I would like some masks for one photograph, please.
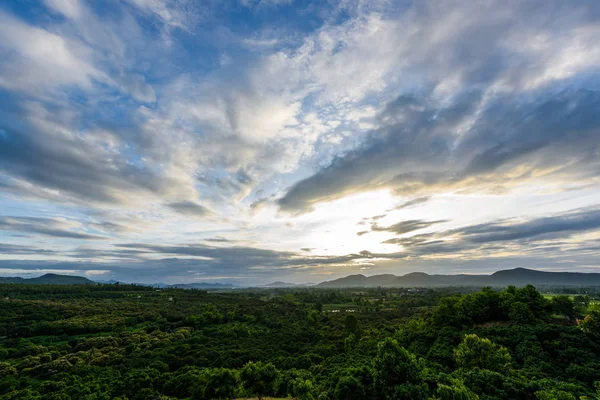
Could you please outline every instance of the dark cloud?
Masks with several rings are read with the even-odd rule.
[[[392,210],[397,210],[414,207],[415,206],[429,202],[431,200],[431,196],[424,196],[420,197],[417,197],[413,199],[407,201],[393,208]]]
[[[70,223],[65,220],[46,218],[24,217],[0,217],[0,230],[19,232],[23,232],[59,238],[63,238],[89,240],[103,240],[108,237],[91,234],[74,230]]]
[[[146,256],[150,256],[154,253],[150,250],[140,249],[100,249],[81,246],[72,251],[63,253],[70,258],[88,260],[93,262],[101,260],[105,261],[116,260],[120,260],[139,261],[144,260]]]
[[[209,242],[226,243],[230,243],[235,241],[222,237],[215,237],[213,238],[202,239],[205,241]]]
[[[383,231],[392,232],[400,235],[403,234],[422,229],[427,228],[433,225],[448,222],[447,220],[437,220],[433,221],[421,220],[405,220],[386,227],[382,227],[376,224],[372,224],[371,231]]]
[[[387,240],[381,243],[388,244],[396,244],[405,246],[409,247],[418,245],[426,242],[432,240],[432,238],[435,234],[429,233],[431,234],[419,234],[408,237],[398,238],[392,238]]]
[[[0,243],[0,254],[23,255],[35,255],[42,254],[46,255],[55,254],[55,251],[51,250],[43,249],[33,246],[19,245]]]
[[[135,230],[134,228],[121,224],[113,222],[108,221],[98,222],[88,224],[95,229],[102,231],[118,234],[122,234],[131,232]]]
[[[241,266],[270,265],[283,264],[296,254],[292,252],[282,252],[257,248],[240,246],[224,247],[220,247],[201,244],[185,245],[154,245],[130,243],[117,245],[118,247],[131,249],[148,251],[159,254],[164,254],[186,256],[201,257],[207,259],[202,262],[210,264],[219,264],[229,268],[233,268]]]
[[[430,221],[417,219],[415,220],[407,220],[396,223],[389,226],[381,226],[374,222],[371,225],[371,230],[358,232],[357,235],[360,236],[370,232],[391,232],[400,235],[419,230],[424,229],[437,224],[448,222],[447,220],[438,220]],[[392,243],[387,241],[384,243]]]
[[[583,210],[560,215],[552,216],[528,220],[523,222],[519,222],[510,220],[503,222],[490,223],[471,226],[454,231],[468,241],[476,243],[502,242],[507,241],[553,239],[560,237],[564,238],[576,233],[600,229],[600,210]]]
[[[582,182],[598,175],[600,169],[598,159],[600,117],[596,111],[600,104],[600,95],[597,89],[600,78],[595,63],[577,62],[574,57],[597,52],[598,6],[590,2],[581,2],[575,7],[565,7],[561,2],[549,1],[513,2],[498,9],[495,4],[451,1],[443,4],[425,1],[409,8],[404,19],[396,25],[398,37],[408,37],[406,42],[398,42],[395,76],[416,76],[418,83],[390,102],[374,121],[376,127],[360,146],[338,156],[311,176],[294,184],[277,202],[283,211],[294,213],[310,211],[316,204],[359,192],[387,187],[405,196],[425,196],[449,190],[498,190],[498,186],[509,186],[532,177]],[[541,48],[532,42],[543,36],[547,45]],[[565,69],[561,57],[572,60],[571,68]],[[460,25],[452,16],[460,16]]]
[[[167,205],[168,207],[177,212],[185,215],[199,217],[204,217],[213,213],[207,208],[201,205],[191,201],[181,201],[179,202],[174,202]]]
[[[106,143],[123,141],[118,135],[102,137],[87,137],[83,135],[76,135],[70,121],[63,116],[60,109],[47,109],[40,105],[19,107],[17,99],[11,98],[14,108],[1,113],[0,128],[5,130],[6,134],[0,137],[0,172],[12,178],[29,182],[37,188],[37,192],[30,190],[24,194],[45,197],[43,190],[61,191],[63,201],[68,201],[68,196],[74,201],[91,201],[95,203],[124,204],[130,201],[132,193],[151,193],[160,196],[168,192],[170,185],[175,185],[174,181],[140,162],[132,162],[126,155],[108,147]],[[19,190],[18,186],[12,185],[12,190]],[[19,121],[18,125],[10,121]]]
[[[414,257],[428,257],[452,253],[459,257],[466,252],[470,253],[476,257],[485,258],[496,253],[536,254],[540,257],[548,260],[578,251],[593,251],[597,243],[583,242],[572,242],[565,240],[575,235],[587,232],[600,230],[600,209],[578,209],[561,214],[523,220],[512,219],[468,226],[455,229],[390,239],[382,242],[388,244],[394,244],[402,246],[404,255]]]
[[[309,210],[318,202],[335,199],[350,193],[388,187],[403,195],[459,189],[477,189],[484,190],[503,185],[512,185],[544,172],[545,179],[576,179],[580,182],[594,178],[600,171],[600,164],[597,155],[600,150],[600,92],[585,90],[566,91],[559,93],[547,90],[538,94],[538,99],[528,101],[516,95],[507,95],[483,102],[480,92],[468,92],[449,107],[437,107],[429,100],[412,96],[402,96],[389,105],[380,118],[382,126],[372,133],[360,148],[338,158],[312,176],[297,183],[277,202],[283,211],[300,212]],[[471,121],[467,132],[459,132],[467,121]]]
[[[237,246],[224,247],[199,244],[165,245],[151,245],[138,243],[116,244],[119,249],[128,249],[147,252],[157,255],[166,255],[182,257],[196,257],[194,261],[198,268],[204,268],[214,271],[232,271],[248,273],[250,271],[259,270],[264,268],[272,270],[302,270],[317,269],[324,266],[347,266],[349,262],[371,256],[369,252],[364,252],[339,256],[328,256],[310,255],[288,251],[278,251],[251,247]]]
[[[205,244],[185,244],[161,245],[138,243],[119,244],[108,250],[82,247],[64,255],[82,261],[78,262],[39,262],[0,260],[0,268],[27,269],[62,269],[83,271],[92,270],[110,270],[112,275],[120,280],[152,282],[166,279],[172,282],[183,282],[218,276],[233,277],[239,282],[263,282],[275,276],[289,276],[294,274],[339,269],[346,272],[359,262],[366,262],[373,268],[397,268],[401,265],[409,265],[413,268],[454,267],[494,269],[519,266],[556,268],[596,263],[599,245],[595,239],[579,241],[567,240],[576,234],[600,230],[600,209],[578,209],[566,213],[525,220],[503,220],[492,223],[473,225],[455,229],[390,239],[384,243],[402,245],[401,251],[390,253],[375,253],[367,250],[339,256],[322,256],[309,254],[311,249],[302,249],[303,253],[272,250],[243,246],[213,246]],[[35,254],[36,249],[0,244],[0,251],[5,250],[14,254]],[[413,227],[420,227],[434,221],[415,221],[403,221],[406,229],[395,223],[392,228],[401,233]]]

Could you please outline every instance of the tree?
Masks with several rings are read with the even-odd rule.
[[[578,295],[574,296],[573,301],[574,305],[579,309],[584,310],[589,306],[590,300],[588,296],[586,295]]]
[[[264,363],[260,362],[250,362],[245,365],[241,371],[240,376],[243,386],[247,390],[253,395],[257,395],[260,399],[265,395],[272,394],[274,391],[274,384],[279,374],[279,372],[275,366],[271,363]]]
[[[316,325],[318,321],[320,316],[320,312],[317,310],[310,310],[307,316],[307,320],[310,325],[314,326]]]
[[[535,322],[535,317],[533,313],[527,304],[522,302],[518,301],[511,304],[509,313],[508,315],[510,320],[514,321],[520,324],[529,324]]]
[[[373,360],[375,386],[380,396],[384,398],[393,398],[399,390],[409,389],[419,391],[419,388],[414,385],[422,383],[421,372],[421,367],[417,361],[416,357],[404,348],[398,345],[397,341],[387,337],[384,341],[379,343],[376,356]],[[418,397],[412,397],[409,393],[404,393],[402,398],[420,398]],[[405,389],[400,389],[401,385]]]
[[[580,329],[587,335],[591,337],[596,339],[600,339],[600,311],[594,310],[587,315],[584,319],[578,322]]]
[[[546,316],[546,313],[548,302],[543,296],[534,286],[529,284],[522,288],[518,290],[515,295],[515,300],[522,302],[528,305],[531,310],[536,318],[542,318]]]
[[[204,379],[203,390],[203,396],[199,397],[200,398],[220,399],[224,398],[229,399],[233,398],[238,382],[238,378],[235,372],[229,369],[223,368],[218,368],[214,369],[209,369],[204,372],[203,381]]]
[[[350,314],[346,316],[345,321],[345,327],[347,331],[351,333],[355,333],[358,329],[358,321],[355,315]]]
[[[439,384],[436,392],[438,400],[477,400],[480,398],[463,385],[465,384],[461,382],[455,382],[451,385]]]
[[[568,296],[562,295],[553,297],[551,303],[553,312],[567,317],[572,320],[575,316],[575,308],[574,303]]]
[[[578,400],[575,396],[567,392],[561,390],[553,389],[551,390],[544,390],[535,392],[536,399],[541,400]]]
[[[344,347],[347,353],[351,352],[354,347],[356,342],[356,338],[354,334],[351,333],[349,336],[344,339]]]
[[[366,393],[365,388],[360,381],[356,378],[352,376],[344,376],[339,379],[334,391],[334,398],[340,400],[361,400],[366,398]]]
[[[459,368],[467,369],[478,368],[501,372],[508,370],[510,368],[511,358],[510,354],[506,348],[496,345],[486,338],[481,338],[474,334],[467,334],[464,338],[460,345],[454,351],[455,360]]]
[[[314,387],[311,380],[305,379],[299,377],[292,382],[293,394],[297,399],[302,400],[314,400]]]

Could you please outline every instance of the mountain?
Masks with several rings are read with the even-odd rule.
[[[513,285],[524,281],[527,283],[532,282],[543,285],[600,285],[600,273],[561,272],[555,272],[541,271],[522,268],[516,268],[514,269],[497,271],[489,277],[489,281],[497,285]]]
[[[291,287],[302,286],[297,284],[279,281],[275,281],[277,282],[273,282],[259,287],[268,288],[284,288]]]
[[[110,279],[112,280],[95,280],[94,282],[102,284],[114,284],[119,283],[121,282],[116,280]]]
[[[155,288],[160,289],[177,288],[186,289],[232,289],[237,287],[231,284],[213,283],[200,282],[184,284],[185,283],[173,284],[171,285],[163,283],[129,283],[118,281],[118,283],[129,284],[141,286],[146,286]],[[117,283],[117,281],[111,280],[109,281],[95,281],[98,283],[106,284],[110,284]]]
[[[454,286],[505,286],[509,285],[522,286],[527,284],[567,286],[569,285],[600,286],[600,273],[560,272],[552,272],[535,270],[523,268],[517,268],[498,271],[490,275],[469,275],[465,274],[449,275],[432,275],[422,272],[415,272],[400,276],[388,274],[369,276],[358,274],[320,283],[311,287],[324,288],[373,287],[431,287]],[[0,284],[6,283],[15,284],[46,284],[67,285],[108,283],[114,281],[94,282],[84,277],[54,274],[46,274],[36,278],[0,277]],[[235,289],[236,285],[219,283],[196,282],[196,283],[166,285],[160,284],[144,285],[160,288],[207,289]],[[268,288],[300,287],[306,285],[277,281],[261,287]]]
[[[232,289],[236,287],[231,284],[214,283],[198,282],[197,283],[181,284],[175,284],[167,286],[168,287],[186,289]]]
[[[320,283],[315,287],[326,288],[359,287],[423,287],[456,286],[505,286],[509,285],[522,286],[527,284],[542,285],[600,285],[600,273],[560,272],[553,272],[533,270],[524,268],[516,268],[514,269],[498,271],[490,275],[469,275],[465,274],[449,275],[431,275],[421,272],[414,272],[402,276],[390,275],[376,275],[367,277],[363,275],[352,275],[334,280]]]
[[[74,285],[78,284],[81,285],[96,284],[96,283],[84,277],[77,276],[63,275],[49,273],[39,277],[33,278],[7,277],[0,277],[0,283],[23,284],[43,284],[66,285]]]

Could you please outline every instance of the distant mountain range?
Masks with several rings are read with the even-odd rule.
[[[296,284],[278,281],[262,286],[262,288],[310,287],[325,288],[378,287],[436,287],[459,286],[505,286],[509,285],[522,286],[527,284],[540,285],[577,285],[600,286],[600,273],[560,272],[551,272],[534,270],[522,268],[497,271],[490,275],[473,275],[465,274],[449,275],[429,274],[421,272],[415,272],[400,276],[389,274],[368,276],[360,275],[352,275],[314,285],[310,284]],[[0,283],[21,284],[56,284],[63,285],[86,284],[112,284],[118,282],[113,280],[96,282],[84,277],[67,275],[51,274],[46,274],[36,278],[0,277]],[[163,283],[149,284],[137,284],[159,288],[208,289],[233,289],[239,287],[231,284],[198,282],[194,283],[168,285]]]
[[[175,288],[190,289],[232,289],[237,287],[231,284],[214,283],[198,282],[197,283],[181,284],[176,284],[167,286],[170,287]]]
[[[490,275],[471,275],[467,274],[447,275],[431,275],[421,272],[415,272],[400,276],[390,274],[369,276],[360,275],[352,275],[334,280],[320,283],[315,287],[324,288],[363,287],[432,287],[455,286],[504,286],[511,285],[520,286],[528,284],[539,285],[600,285],[600,273],[558,272],[551,272],[534,270],[522,268],[497,271]]]
[[[275,281],[277,282],[272,282],[272,283],[261,286],[259,287],[268,288],[283,288],[290,287],[303,286],[297,284],[279,281]]]
[[[149,284],[145,283],[133,283],[131,284],[143,286],[148,286],[156,288],[171,288],[194,289],[232,289],[237,287],[231,284],[214,283],[198,282],[193,283],[189,283],[185,284],[184,283],[171,285],[163,283],[153,283]],[[108,284],[121,283],[126,284],[128,283],[112,280],[107,281],[97,281],[97,283]]]
[[[64,275],[48,273],[39,277],[32,278],[10,277],[0,277],[0,283],[23,284],[38,284],[71,285],[79,284],[80,285],[95,284],[97,283],[84,277],[76,276]]]

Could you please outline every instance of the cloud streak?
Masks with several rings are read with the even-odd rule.
[[[44,218],[24,217],[0,217],[0,230],[15,232],[23,232],[28,234],[45,236],[57,238],[91,240],[106,240],[106,236],[97,235],[79,231],[73,228],[80,228],[78,223],[72,223],[65,220]]]

